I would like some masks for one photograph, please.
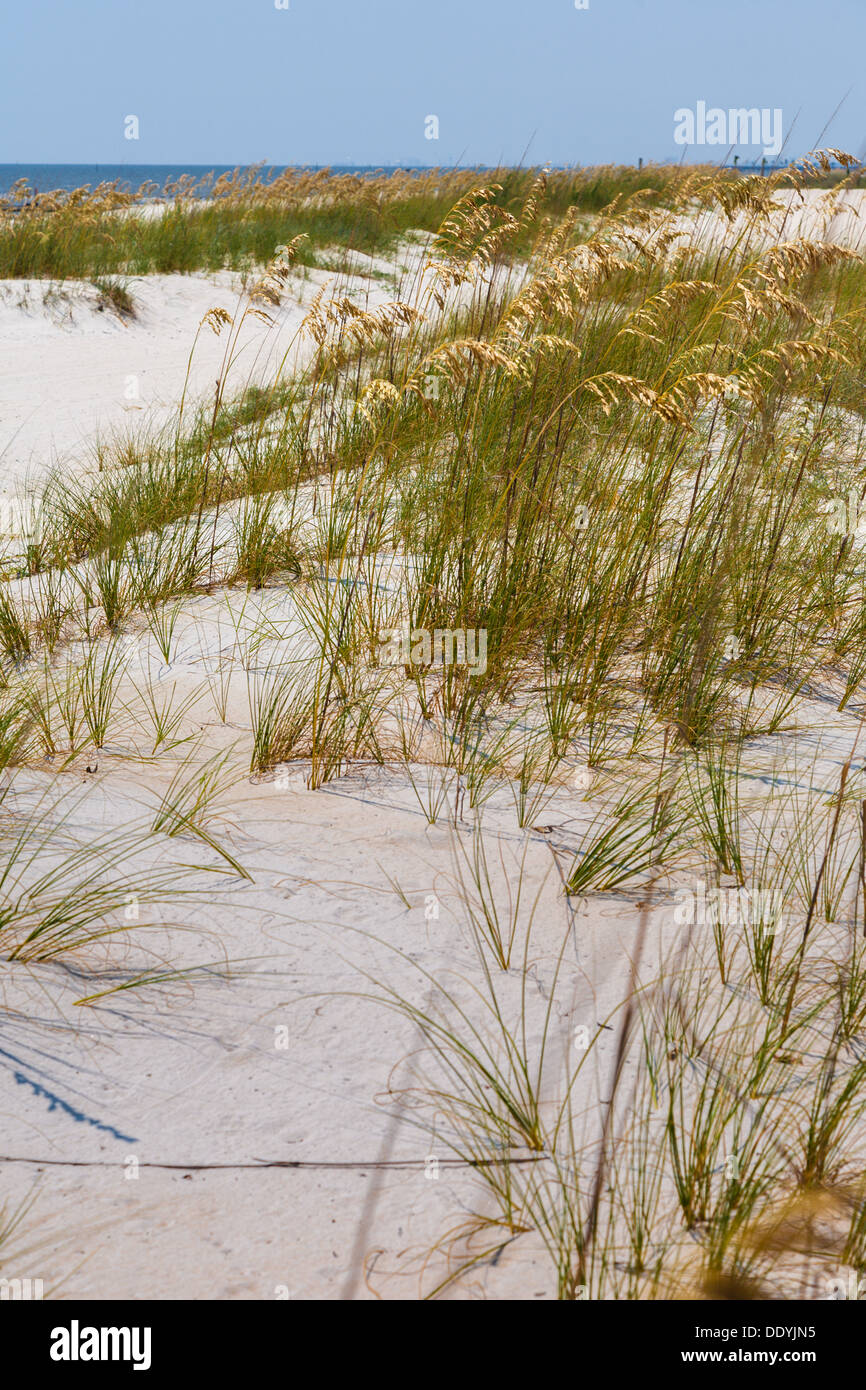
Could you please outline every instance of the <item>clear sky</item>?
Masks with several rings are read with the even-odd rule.
[[[422,164],[521,162],[567,164],[725,157],[726,148],[683,148],[673,140],[677,109],[752,107],[783,110],[786,155],[800,155],[821,140],[866,156],[866,0],[591,0],[580,10],[573,0],[287,0],[196,0],[3,0],[0,64],[0,162]],[[124,138],[124,119],[138,117],[138,140]],[[438,117],[438,140],[425,139],[429,116]],[[760,149],[738,146],[742,159],[760,158]]]

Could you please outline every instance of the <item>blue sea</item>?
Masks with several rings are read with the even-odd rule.
[[[0,164],[0,194],[6,193],[19,179],[26,179],[29,186],[39,193],[60,189],[68,190],[88,185],[93,187],[102,182],[118,181],[135,191],[145,182],[155,182],[159,188],[185,174],[200,179],[212,172],[218,178],[222,173],[231,172],[236,166],[182,164],[177,165],[115,164]],[[329,166],[337,173],[392,173],[395,169],[388,167],[378,170],[371,166]],[[267,166],[262,172],[268,176],[281,172],[285,166]],[[312,170],[322,166],[304,166]],[[422,166],[399,166],[406,168],[419,168]]]

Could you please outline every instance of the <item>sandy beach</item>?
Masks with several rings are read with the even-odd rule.
[[[713,1009],[736,1020],[730,1046],[742,1057],[773,1013],[749,976],[751,947],[744,936],[721,948],[711,925],[676,912],[707,871],[683,852],[662,881],[661,858],[644,857],[634,875],[573,879],[615,803],[639,782],[650,801],[655,846],[673,720],[650,731],[624,700],[605,709],[603,731],[573,723],[566,757],[547,783],[504,762],[495,778],[431,754],[436,719],[424,711],[413,751],[400,758],[397,716],[383,693],[382,756],[348,755],[320,779],[310,756],[281,757],[255,768],[261,713],[276,676],[321,635],[295,583],[277,575],[259,586],[232,582],[250,499],[203,500],[195,530],[213,526],[209,582],[108,624],[89,587],[100,554],[72,559],[57,580],[82,631],[51,656],[58,710],[71,673],[110,668],[111,707],[90,746],[28,756],[7,777],[0,815],[29,827],[33,854],[12,879],[21,894],[60,852],[104,858],[127,832],[136,846],[112,861],[116,900],[110,933],[95,932],[78,954],[4,961],[1,1095],[3,1200],[28,1211],[10,1254],[18,1278],[47,1278],[46,1296],[62,1299],[415,1299],[441,1289],[451,1299],[556,1299],[564,1286],[551,1224],[521,1220],[505,1233],[487,1174],[500,1155],[527,1186],[526,1209],[537,1211],[570,1164],[597,1158],[606,1104],[633,1119],[647,1083],[638,1030],[622,1044],[623,1011],[671,979],[701,979],[690,1027]],[[237,311],[250,287],[237,272],[143,275],[129,280],[135,313],[121,314],[92,283],[18,278],[0,282],[0,333],[6,352],[0,383],[0,493],[10,504],[54,477],[99,482],[102,464],[122,474],[123,440],[171,434],[182,398],[190,417],[219,389],[226,397],[302,373],[315,358],[315,341],[298,333],[324,295],[338,296],[346,323],[431,294],[430,236],[420,232],[387,258],[354,254],[352,273],[295,267],[263,320]],[[766,681],[734,777],[745,842],[768,855],[802,803],[816,816],[862,774],[860,685],[828,665],[806,679]],[[330,472],[301,478],[292,503],[293,544],[310,559],[306,584],[316,594],[383,593],[397,624],[426,558],[407,549],[374,547],[349,581],[324,542],[355,503]],[[760,251],[804,238],[863,252],[863,194],[851,191],[835,211],[815,189],[748,235],[749,217],[681,216],[671,227],[699,253]],[[447,360],[459,387],[479,361],[517,377],[517,349],[504,331],[487,345],[459,317],[537,288],[525,259],[500,267],[491,252],[471,281],[449,263],[456,344]],[[821,1216],[837,1244],[820,1266],[780,1255],[769,1274],[774,1298],[821,1297],[841,1269],[842,1205]],[[826,1018],[797,1003],[798,1045],[769,1048],[792,1106],[809,1103],[808,1057],[825,1039]],[[568,1162],[551,1142],[522,1143],[533,1127],[508,1104],[482,1137],[468,1137],[502,1069],[534,1097],[537,1133],[569,1133]],[[539,675],[526,654],[509,699],[484,711],[484,732],[535,735]],[[851,927],[830,912],[813,926],[809,906],[809,959],[831,964],[847,951]],[[53,569],[22,571],[17,558],[4,583],[36,626]],[[666,1249],[667,1290],[693,1278],[696,1221],[678,1228]],[[848,468],[856,451],[840,409],[835,440],[816,451],[816,469]],[[693,1102],[715,1067],[698,1046],[677,1080]],[[653,1110],[642,1143],[661,1145],[669,1125],[652,1074]],[[657,1210],[676,1210],[683,1185],[665,1171],[652,1198]],[[215,308],[237,324],[226,372],[227,337],[200,325]],[[170,873],[179,888],[166,905],[149,903],[145,886]],[[719,858],[717,890],[739,892],[752,883]],[[434,347],[415,371],[423,384],[445,356]],[[368,423],[387,389],[357,393]],[[733,437],[726,424],[706,447],[717,461]],[[732,1142],[722,1124],[712,1173],[721,1171]],[[824,870],[817,831],[802,873]],[[376,667],[361,671],[352,699],[383,678]],[[646,1274],[612,1260],[614,1286]],[[670,424],[672,406],[631,393]],[[351,375],[361,328],[338,364]],[[190,518],[165,526],[185,547]],[[444,1089],[470,1075],[469,1101]],[[625,1244],[634,1236],[621,1215],[610,1227]],[[846,849],[856,853],[857,821],[846,822]],[[853,1128],[850,1154],[862,1159],[862,1127]],[[419,453],[408,472],[414,483],[429,465]],[[833,986],[821,963],[808,987]],[[687,487],[671,506],[689,517]],[[22,536],[10,535],[7,555],[20,556]],[[544,269],[536,296],[553,294]],[[847,1061],[860,1066],[859,1033]],[[669,1040],[659,1066],[679,1056]]]

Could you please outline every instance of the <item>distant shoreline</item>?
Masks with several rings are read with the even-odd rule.
[[[0,196],[7,194],[14,184],[23,178],[38,192],[73,189],[102,182],[122,181],[134,189],[149,181],[157,183],[161,190],[166,183],[186,175],[193,175],[200,179],[212,173],[216,179],[239,168],[248,169],[260,166],[231,164],[69,163],[45,164],[18,162],[0,164]],[[482,164],[450,166],[433,164],[358,165],[324,164],[260,165],[262,172],[268,176],[275,176],[291,168],[312,172],[328,169],[335,174],[394,174],[400,172],[427,172],[440,166],[482,171],[494,167]],[[738,172],[771,172],[775,169],[788,167],[788,161],[773,164],[768,161],[764,166],[727,163],[722,166]],[[585,166],[576,164],[549,166],[558,170],[577,169]],[[639,168],[636,164],[620,166]]]
[[[121,180],[136,188],[146,181],[154,181],[161,186],[186,174],[202,178],[211,173],[217,178],[238,168],[247,169],[258,166],[225,164],[117,164],[113,163],[41,164],[22,162],[0,164],[0,194],[6,194],[16,182],[23,178],[40,193],[57,189],[71,190],[89,184]],[[269,176],[281,174],[285,169],[295,168],[311,172],[330,169],[336,174],[389,174],[401,171],[425,172],[436,166],[410,165],[348,165],[301,164],[297,165],[262,165],[262,172]],[[480,169],[487,166],[465,166]]]

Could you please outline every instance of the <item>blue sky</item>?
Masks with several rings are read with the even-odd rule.
[[[289,9],[277,9],[275,0],[6,0],[0,58],[0,162],[253,163],[430,164],[519,162],[568,164],[680,159],[685,151],[674,142],[674,111],[698,106],[782,109],[787,155],[801,155],[820,139],[866,156],[866,0],[589,0],[589,9],[576,9],[574,0],[288,0]],[[724,158],[725,148],[687,148],[685,158]],[[124,138],[124,117],[138,116],[138,140]],[[438,140],[425,139],[426,117],[438,117]],[[760,156],[760,149],[738,148],[743,160]]]

